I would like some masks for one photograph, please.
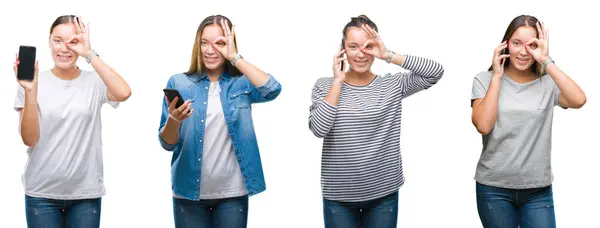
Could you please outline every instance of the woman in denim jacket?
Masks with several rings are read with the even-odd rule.
[[[176,106],[178,99],[169,100],[166,96],[163,104],[159,132],[159,140],[164,150],[174,151],[171,163],[174,219],[176,227],[247,227],[248,197],[260,193],[266,189],[258,147],[251,114],[251,104],[270,101],[276,98],[281,90],[281,86],[275,78],[252,65],[241,57],[237,52],[234,28],[228,18],[220,15],[204,18],[197,30],[190,67],[187,72],[174,75],[168,80],[167,89],[177,90],[185,101],[182,105]]]

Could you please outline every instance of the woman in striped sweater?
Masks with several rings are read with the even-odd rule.
[[[401,100],[413,94],[430,87],[439,81],[444,71],[442,65],[432,60],[414,56],[396,54],[386,48],[377,33],[377,26],[367,16],[361,15],[352,19],[343,30],[342,50],[334,56],[333,63],[334,76],[317,80],[312,91],[312,103],[310,107],[309,128],[317,137],[324,138],[322,155],[321,178],[325,227],[397,227],[398,188],[404,183],[399,142],[402,105]],[[409,71],[392,74],[378,75],[371,72],[371,66],[376,58],[401,66]]]

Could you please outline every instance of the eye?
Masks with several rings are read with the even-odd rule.
[[[520,46],[520,43],[518,42],[513,42],[513,45],[516,46]]]
[[[535,43],[533,43],[529,45],[530,48],[535,49],[537,48],[537,44]]]
[[[354,49],[356,49],[357,46],[355,45],[349,45],[349,48]]]
[[[225,43],[223,42],[217,42],[216,44],[219,46],[223,47],[224,45],[225,47]]]
[[[55,42],[53,43],[59,44],[63,41],[59,40],[55,40],[57,39],[53,40]]]

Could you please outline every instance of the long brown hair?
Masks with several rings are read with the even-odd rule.
[[[225,19],[227,25],[231,30],[232,26],[231,21],[227,17],[220,15],[214,15],[205,18],[200,24],[197,30],[196,35],[195,41],[193,47],[190,66],[188,70],[185,74],[189,76],[196,73],[200,73],[204,72],[204,66],[202,61],[201,44],[202,37],[202,33],[205,27],[212,24],[220,24],[221,19]],[[224,65],[225,69],[224,73],[225,72],[229,73],[230,76],[241,76],[242,74],[239,70],[232,65],[229,61],[225,61]],[[237,52],[237,42],[234,34],[233,38],[235,47]]]
[[[536,38],[539,38],[539,34],[537,34],[537,25],[538,19],[533,16],[527,15],[520,15],[512,20],[507,28],[503,38],[502,42],[509,40],[517,29],[523,26],[530,26],[534,28],[536,32]],[[540,64],[536,62],[531,67],[531,71],[540,77],[544,74]],[[505,58],[505,62],[503,67],[506,67],[510,65],[510,58]],[[492,70],[493,65],[489,67],[488,71]]]

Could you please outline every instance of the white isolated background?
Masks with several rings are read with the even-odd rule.
[[[19,45],[37,45],[40,70],[47,70],[54,66],[48,48],[49,27],[57,16],[65,14],[81,15],[90,25],[92,48],[132,86],[132,97],[117,109],[103,108],[103,133],[106,194],[102,206],[101,227],[174,227],[170,183],[170,153],[160,147],[157,137],[164,88],[170,76],[187,70],[197,27],[204,17],[215,14],[227,15],[236,26],[240,53],[250,62],[275,76],[283,86],[282,94],[273,102],[254,105],[253,114],[267,185],[267,191],[250,198],[249,227],[323,227],[320,185],[320,161],[322,141],[312,135],[307,126],[312,85],[318,78],[332,76],[332,58],[339,46],[343,27],[351,17],[365,13],[376,23],[387,47],[397,52],[431,58],[443,64],[446,73],[438,84],[405,100],[402,121],[401,145],[406,182],[399,192],[398,227],[481,227],[476,208],[474,174],[481,148],[481,138],[471,123],[470,95],[473,76],[489,67],[494,48],[499,44],[509,22],[519,14],[532,14],[544,22],[550,30],[550,54],[560,68],[571,76],[586,92],[588,102],[581,110],[555,110],[553,141],[554,197],[558,227],[600,227],[597,219],[599,159],[598,132],[598,58],[600,37],[597,28],[600,17],[589,1],[309,1],[123,1],[105,0],[101,1],[2,1],[0,9],[1,36],[0,51],[0,114],[5,123],[0,132],[3,146],[0,161],[0,227],[25,227],[24,193],[20,179],[28,156],[17,131],[18,117],[13,107],[17,85],[12,67]],[[378,59],[372,70],[379,75],[401,69]],[[81,58],[78,65],[86,70],[92,68]]]

